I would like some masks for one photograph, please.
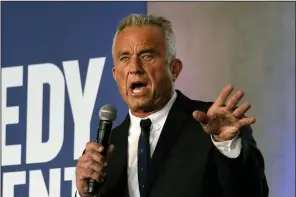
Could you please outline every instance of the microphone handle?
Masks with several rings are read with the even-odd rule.
[[[96,143],[101,144],[104,148],[104,149],[101,153],[102,156],[106,157],[109,144],[109,140],[112,128],[112,122],[103,120],[101,120],[99,124],[99,128],[98,129]],[[98,183],[96,180],[90,179],[88,182],[88,193],[93,194],[95,194],[98,188],[101,187],[102,183]]]

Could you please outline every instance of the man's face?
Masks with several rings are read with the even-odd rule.
[[[173,74],[179,75],[180,70],[176,69],[176,65],[180,63],[178,60],[174,60],[170,65],[167,65],[166,58],[166,46],[164,34],[160,28],[154,25],[147,25],[145,26],[141,26],[129,27],[120,32],[115,42],[113,55],[114,61],[113,76],[117,83],[121,95],[124,100],[132,112],[151,112],[163,107],[171,96],[173,87]]]

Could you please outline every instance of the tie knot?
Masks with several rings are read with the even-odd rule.
[[[146,130],[150,130],[150,128],[151,124],[152,124],[150,119],[142,119],[140,122],[141,129],[142,128]]]

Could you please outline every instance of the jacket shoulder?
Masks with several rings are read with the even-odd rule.
[[[127,113],[126,117],[123,122],[122,122],[117,126],[113,128],[111,134],[110,139],[110,143],[115,143],[122,140],[123,139],[128,136],[128,131],[130,119],[129,121],[129,116]]]
[[[206,113],[211,106],[212,106],[213,102],[205,101],[195,100],[191,100],[191,105],[193,109],[194,110],[198,110],[203,112]]]
[[[177,94],[177,99],[175,104],[181,106],[187,113],[191,113],[196,110],[202,111],[202,112],[206,113],[210,107],[213,103],[214,102],[209,101],[195,100],[188,97],[179,90],[176,90]]]

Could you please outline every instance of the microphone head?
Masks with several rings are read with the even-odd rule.
[[[100,120],[111,121],[111,122],[115,120],[117,116],[117,111],[115,107],[115,106],[108,104],[103,106],[102,106],[99,112],[99,116]]]

